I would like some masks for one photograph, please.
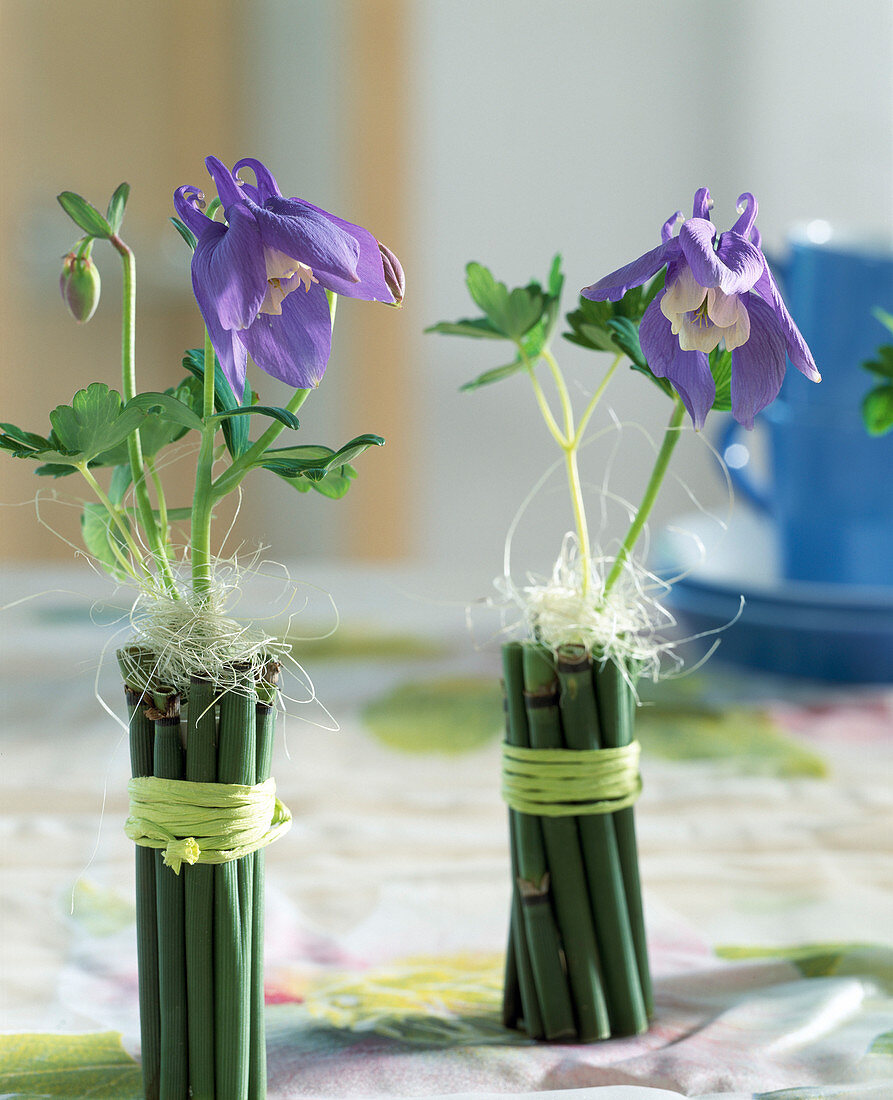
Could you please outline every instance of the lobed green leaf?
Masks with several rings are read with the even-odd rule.
[[[53,430],[50,437],[51,449],[35,456],[49,462],[74,466],[86,463],[123,442],[145,419],[145,412],[139,407],[123,407],[120,395],[102,383],[94,382],[74,395],[71,405],[59,405],[49,414]]]
[[[893,346],[889,345],[881,345],[877,350],[875,359],[865,361],[861,364],[865,369],[881,378],[889,379],[893,379]]]
[[[227,412],[239,407],[250,407],[254,400],[254,396],[247,378],[241,403],[237,400],[215,354],[214,359],[214,403],[216,412]],[[247,451],[250,445],[249,437],[250,421],[243,416],[234,419],[224,420],[222,426],[225,443],[230,454],[235,460]],[[204,349],[188,349],[182,361],[183,367],[202,382],[204,377]]]
[[[224,420],[230,417],[255,414],[265,415],[282,423],[293,430],[297,430],[300,425],[298,418],[291,412],[284,408],[259,405],[251,405],[249,406],[241,406],[215,414],[209,419],[218,420]]]

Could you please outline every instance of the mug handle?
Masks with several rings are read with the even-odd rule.
[[[730,416],[719,438],[719,451],[726,465],[729,477],[736,492],[757,510],[766,515],[773,515],[775,510],[772,499],[771,484],[768,480],[761,483],[752,477],[747,468],[750,451],[743,439],[744,429]],[[742,464],[731,464],[726,459],[727,453],[732,446],[742,448],[749,455]]]

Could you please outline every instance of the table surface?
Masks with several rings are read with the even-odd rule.
[[[646,1036],[585,1046],[531,1044],[498,1023],[510,880],[504,808],[499,796],[498,617],[477,607],[468,633],[461,579],[397,570],[305,567],[294,591],[274,575],[252,584],[239,611],[290,625],[295,657],[313,678],[315,701],[298,675],[287,677],[274,766],[280,795],[295,815],[294,829],[268,851],[266,977],[271,1098],[524,1094],[576,1089],[601,1100],[667,1096],[892,1097],[893,1088],[893,690],[881,687],[851,691],[757,679],[721,666],[644,691],[639,717],[644,789],[637,816],[656,1001],[656,1019]],[[138,1096],[136,988],[132,847],[122,833],[129,763],[125,730],[102,706],[123,713],[113,649],[128,637],[127,597],[84,568],[52,572],[12,571],[3,580],[0,761],[0,1096]],[[335,594],[342,621],[332,638],[319,640],[335,623],[328,592]]]

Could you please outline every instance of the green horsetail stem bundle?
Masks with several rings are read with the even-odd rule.
[[[195,864],[184,869],[185,891],[185,912],[189,1061],[189,1078],[192,1100],[215,1100],[214,957],[214,868],[208,864]],[[211,681],[195,676],[190,680],[186,748],[186,779],[195,782],[217,782],[217,740],[216,691]]]
[[[133,776],[150,784],[131,784],[131,812],[127,832],[136,842],[138,950],[144,1091],[147,1100],[262,1100],[266,1095],[263,965],[264,852],[262,846],[289,827],[290,813],[276,800],[271,823],[260,810],[262,820],[243,826],[255,839],[240,841],[241,810],[233,809],[229,824],[213,817],[209,828],[193,817],[191,826],[203,844],[190,851],[196,840],[172,841],[182,835],[170,808],[157,818],[145,787],[163,779],[195,784],[184,798],[187,818],[202,806],[255,805],[254,799],[274,801],[270,777],[279,664],[270,659],[255,685],[251,668],[238,666],[225,688],[203,677],[191,677],[184,724],[178,694],[155,680],[156,659],[149,651],[132,645],[119,653],[128,706]],[[240,784],[252,791],[226,790],[217,784]],[[179,799],[181,794],[165,789],[163,799]],[[271,789],[264,794],[254,784],[266,780]],[[214,801],[203,803],[210,784]],[[232,849],[232,853],[218,853],[215,845]]]
[[[249,1053],[251,1038],[251,973],[254,857],[251,855],[214,867],[214,910],[215,988],[214,993],[217,1096],[229,1100],[243,1100],[248,1097]],[[218,783],[254,784],[256,775],[255,716],[257,698],[248,670],[221,697],[217,768]]]
[[[138,972],[140,976],[139,1001],[143,1086],[146,1100],[158,1100],[160,1061],[160,1018],[158,982],[158,954],[155,875],[155,851],[144,847],[135,847],[135,881]],[[143,690],[125,686],[125,694],[129,718],[129,733],[132,776],[147,777],[154,775],[154,723],[145,715],[145,698]]]
[[[638,1033],[646,1029],[651,1001],[631,803],[638,790],[637,745],[632,742],[633,695],[630,683],[614,663],[596,667],[582,647],[563,647],[556,656],[539,644],[514,642],[502,647],[507,721],[504,792],[509,808],[511,853],[514,879],[509,949],[507,953],[504,1019],[507,1026],[522,1026],[532,1038],[590,1040]],[[531,920],[530,898],[535,898],[536,919]],[[580,781],[577,770],[594,778]]]

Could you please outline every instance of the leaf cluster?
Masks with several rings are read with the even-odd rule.
[[[862,403],[862,414],[865,425],[871,436],[882,436],[893,429],[893,345],[885,344],[878,348],[874,358],[863,362],[862,366],[879,381],[865,396]],[[875,309],[873,314],[886,328],[893,332],[893,316],[882,309]]]
[[[482,312],[481,316],[450,322],[440,322],[427,328],[426,332],[508,341],[516,346],[517,354],[510,363],[487,371],[460,387],[465,392],[500,380],[530,367],[547,347],[557,321],[564,276],[561,270],[561,256],[555,255],[544,286],[533,280],[525,286],[511,289],[495,279],[490,270],[478,263],[469,263],[466,268],[466,284],[472,299]]]
[[[118,234],[123,220],[126,204],[129,197],[130,185],[124,181],[116,188],[109,201],[105,215],[76,192],[65,191],[57,196],[58,201],[70,218],[91,238],[110,239]]]

